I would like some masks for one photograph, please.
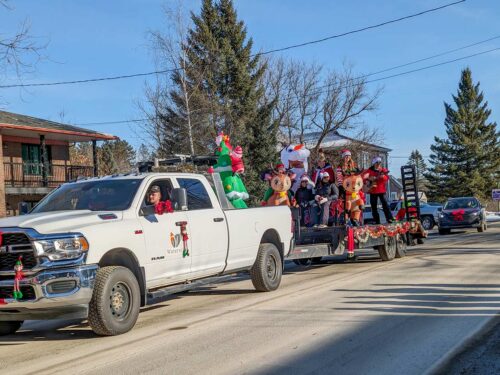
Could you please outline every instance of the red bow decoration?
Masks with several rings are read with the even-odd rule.
[[[167,200],[163,202],[159,201],[155,206],[155,214],[162,215],[165,213],[173,213],[174,211],[170,200]]]
[[[4,245],[3,244],[3,232],[0,232],[0,246]]]
[[[464,220],[464,216],[465,212],[464,209],[459,209],[452,211],[452,215],[454,220],[457,221],[462,221]]]

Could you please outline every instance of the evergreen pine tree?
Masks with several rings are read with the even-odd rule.
[[[435,136],[435,142],[431,147],[432,153],[430,159],[431,167],[426,175],[428,179],[431,196],[435,199],[442,200],[454,196],[476,196],[481,199],[488,199],[491,189],[495,187],[500,176],[500,150],[499,133],[496,128],[496,124],[488,121],[491,112],[479,87],[480,83],[474,84],[472,78],[470,69],[468,68],[462,71],[457,95],[452,97],[457,109],[445,102],[446,119],[444,123],[446,127],[447,138],[442,139]]]
[[[420,191],[428,192],[427,186],[428,182],[424,175],[427,170],[427,166],[425,162],[421,153],[417,150],[413,150],[410,155],[408,160],[408,164],[415,166],[416,172],[417,182],[419,190]]]
[[[274,103],[265,103],[262,77],[266,68],[265,64],[261,63],[258,55],[252,56],[252,39],[248,38],[244,23],[239,20],[231,0],[203,0],[202,8],[199,15],[191,14],[193,26],[189,31],[186,44],[185,81],[189,87],[186,91],[192,93],[192,110],[196,112],[196,117],[193,121],[193,131],[198,135],[197,140],[201,146],[209,144],[212,150],[215,146],[214,140],[217,133],[221,131],[230,136],[233,146],[241,145],[244,151],[244,158],[246,169],[245,183],[251,195],[260,197],[262,185],[258,178],[259,172],[272,162],[276,154],[276,127],[271,118],[271,110]],[[175,101],[175,108],[170,109],[169,118],[185,121],[186,117],[185,103],[180,95],[182,91],[179,87],[181,82],[178,71],[172,76],[178,88],[171,93]]]

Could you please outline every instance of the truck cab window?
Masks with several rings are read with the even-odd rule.
[[[209,209],[213,208],[209,195],[201,181],[197,179],[187,178],[177,178],[180,187],[186,189],[188,201],[188,210],[192,210]]]

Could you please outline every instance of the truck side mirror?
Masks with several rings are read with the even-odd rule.
[[[174,210],[179,211],[184,211],[188,210],[187,194],[186,189],[182,188],[174,188],[171,193],[171,200]]]
[[[141,207],[140,212],[140,216],[147,216],[155,214],[155,206],[153,205],[146,205],[148,206]]]

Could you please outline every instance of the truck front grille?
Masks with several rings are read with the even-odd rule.
[[[25,301],[34,300],[36,299],[36,295],[34,290],[32,286],[24,285],[20,287],[23,296],[20,301]],[[3,286],[1,287],[0,288],[0,299],[9,299],[13,298],[13,287],[9,287]]]
[[[27,235],[23,233],[19,233],[2,233],[2,245],[0,248],[0,271],[9,271],[14,272],[14,266],[19,257],[22,256],[22,261],[24,270],[29,270],[36,266],[37,262],[32,245]]]

